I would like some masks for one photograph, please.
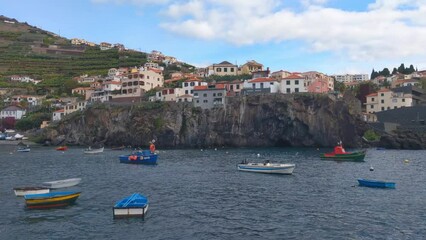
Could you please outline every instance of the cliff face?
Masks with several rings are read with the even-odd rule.
[[[218,108],[204,111],[189,104],[169,102],[155,103],[146,103],[136,106],[118,106],[102,105],[91,107],[82,113],[74,115],[45,130],[45,138],[57,144],[64,142],[68,144],[89,145],[96,143],[101,143],[108,146],[128,145],[137,146],[147,146],[150,139],[155,139],[157,147],[199,147],[220,146],[243,147],[280,146],[302,146],[316,147],[333,146],[341,139],[346,147],[361,147],[361,137],[367,128],[360,117],[360,103],[351,96],[345,96],[345,99],[334,100],[324,95],[292,95],[276,94],[274,95],[259,95],[231,98],[224,108]]]

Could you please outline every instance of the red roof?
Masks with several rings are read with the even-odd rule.
[[[56,111],[54,112],[64,112],[64,109],[60,109]]]
[[[225,88],[225,84],[216,84],[215,87],[217,89],[224,89]]]
[[[378,93],[372,93],[367,95],[365,96],[367,97],[378,96]]]
[[[194,86],[194,90],[203,90],[209,88],[206,86]]]

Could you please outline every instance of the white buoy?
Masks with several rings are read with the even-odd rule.
[[[203,151],[203,149],[200,150]]]
[[[374,171],[374,170],[373,166],[370,166],[370,171]]]
[[[410,160],[406,159],[405,158],[404,163],[409,163],[409,161]]]
[[[225,153],[228,154],[228,152]]]
[[[260,154],[258,152],[257,157],[260,157]]]
[[[217,148],[215,148],[215,151],[217,151]]]

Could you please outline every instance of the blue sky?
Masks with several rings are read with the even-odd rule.
[[[0,0],[0,14],[59,34],[67,38],[81,38],[94,42],[122,43],[128,48],[149,52],[155,49],[185,62],[201,67],[227,60],[240,65],[249,60],[256,60],[273,71],[284,70],[295,72],[317,71],[329,74],[360,73],[370,74],[372,69],[381,70],[385,67],[391,68],[398,67],[402,62],[406,65],[412,64],[420,70],[426,70],[426,0],[75,0],[71,1],[49,0],[24,0],[20,1]]]

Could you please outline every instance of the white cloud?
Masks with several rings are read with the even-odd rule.
[[[205,40],[216,40],[230,43],[238,46],[265,43],[284,43],[289,40],[293,40],[305,43],[305,49],[314,52],[330,52],[359,61],[379,59],[397,59],[407,57],[426,57],[426,49],[423,44],[426,40],[426,0],[377,0],[365,7],[369,10],[361,11],[349,11],[335,8],[325,7],[329,0],[298,0],[302,10],[298,11],[288,8],[284,8],[284,0],[91,0],[96,3],[134,4],[142,7],[151,4],[157,4],[162,14],[162,21],[159,25],[169,31],[183,36]]]

